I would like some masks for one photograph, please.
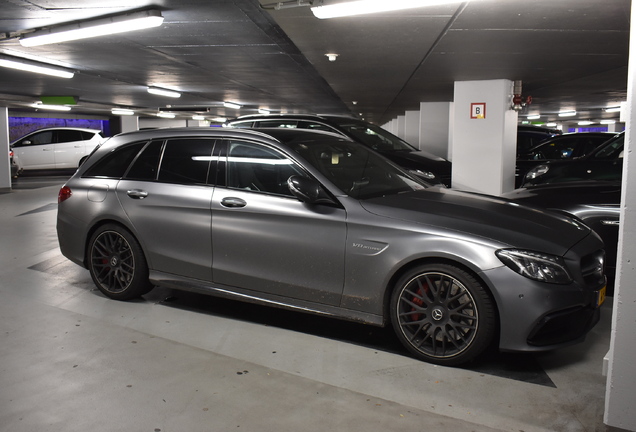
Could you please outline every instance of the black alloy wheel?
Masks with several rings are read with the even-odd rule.
[[[416,268],[404,275],[398,282],[391,298],[391,318],[394,329],[399,339],[408,350],[420,359],[440,365],[455,366],[470,361],[483,352],[492,342],[495,330],[496,318],[493,301],[479,282],[469,273],[455,266],[444,264],[428,264]]]
[[[101,292],[108,297],[119,300],[129,300],[140,296],[151,290],[152,286],[148,279],[148,269],[143,252],[139,244],[132,234],[118,225],[108,224],[97,230],[91,238],[88,251],[89,255],[88,260],[90,274],[94,282]]]

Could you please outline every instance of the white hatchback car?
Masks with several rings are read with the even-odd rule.
[[[96,146],[104,141],[100,130],[83,128],[47,128],[37,130],[15,141],[11,145],[14,155],[14,162],[17,167],[18,174],[26,170],[65,169],[76,169],[93,150]]]

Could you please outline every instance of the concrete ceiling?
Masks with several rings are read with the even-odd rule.
[[[108,0],[0,0],[0,54],[35,58],[43,62],[59,64],[77,72],[71,80],[0,68],[0,105],[15,110],[32,110],[29,105],[44,96],[74,96],[78,101],[72,112],[85,115],[109,115],[112,107],[132,108],[144,117],[166,109],[185,117],[201,111],[209,118],[254,114],[260,107],[276,112],[353,114],[381,125],[408,110],[418,110],[420,101],[452,101],[454,81],[499,79],[522,80],[524,98],[532,96],[532,103],[521,112],[521,119],[528,113],[540,112],[545,120],[555,120],[560,109],[577,109],[579,119],[617,118],[617,114],[606,114],[603,109],[626,99],[630,0],[481,0],[374,15],[324,20],[315,19],[308,6],[274,9],[271,0]],[[17,37],[32,30],[147,8],[159,9],[166,20],[160,28],[25,49]],[[147,85],[181,91],[180,99],[171,99],[146,93]],[[242,104],[240,111],[223,107],[223,100]],[[338,53],[335,63],[324,55],[328,53]],[[340,0],[323,0],[326,5]]]

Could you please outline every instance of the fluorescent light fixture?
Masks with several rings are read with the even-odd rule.
[[[175,118],[176,116],[176,114],[167,112],[160,112],[156,114],[158,117],[165,118]]]
[[[568,110],[570,111],[562,111],[558,113],[559,117],[569,117],[574,116],[578,113],[577,112],[573,110]]]
[[[579,120],[578,125],[582,126],[586,126],[594,124],[594,122],[590,121],[580,121]]]
[[[605,125],[609,125],[614,124],[617,122],[614,120],[602,120],[600,123]]]
[[[161,26],[163,19],[159,10],[148,10],[128,14],[118,15],[106,18],[94,20],[89,20],[70,25],[65,25],[35,32],[25,36],[21,37],[19,41],[22,46],[29,47],[63,42],[113,34]]]
[[[6,58],[0,58],[0,67],[9,68],[24,71],[42,74],[69,79],[73,77],[74,73],[69,71],[45,66],[41,66],[30,63],[26,63],[21,61],[14,60],[10,60]]]
[[[621,110],[621,106],[614,106],[612,107],[607,107],[605,110],[605,112],[611,113],[616,112],[620,112]]]
[[[270,111],[266,109],[258,109],[258,113],[261,114],[267,115],[270,114]]]
[[[240,109],[241,107],[241,105],[235,103],[229,102],[224,102],[224,107],[235,109]]]
[[[151,94],[163,96],[175,98],[179,98],[181,95],[179,92],[163,89],[155,87],[148,87],[147,89],[148,93],[152,93]]]
[[[201,115],[193,115],[192,118],[194,120],[202,121],[205,120],[205,117]]]
[[[456,3],[460,3],[462,0],[361,0],[356,1],[313,7],[310,9],[317,18],[322,19],[341,17],[355,15],[360,15],[422,7]]]
[[[227,118],[223,117],[216,117],[212,119],[214,121],[220,123],[225,123],[227,120]]]
[[[60,105],[48,105],[40,103],[35,103],[31,105],[31,107],[39,109],[49,110],[62,111],[70,111],[71,107],[70,106]]]
[[[557,127],[557,123],[551,122],[552,123],[548,123],[547,122],[546,127]]]
[[[540,119],[541,115],[537,114],[535,115],[529,115],[527,116],[527,120],[536,120]]]
[[[135,113],[134,111],[129,109],[113,108],[111,111],[112,114],[117,115],[134,115]]]

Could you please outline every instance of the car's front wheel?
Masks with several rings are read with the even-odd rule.
[[[151,290],[152,286],[148,279],[148,269],[144,254],[138,242],[129,231],[115,224],[107,224],[98,229],[91,237],[88,250],[88,265],[91,276],[99,290],[108,297],[119,300],[129,300],[140,296]]]
[[[397,336],[406,348],[420,359],[436,364],[453,366],[468,362],[483,352],[491,343],[495,334],[496,316],[493,301],[479,281],[469,273],[458,267],[446,264],[428,264],[416,267],[402,276],[396,285],[391,297],[390,312],[392,323]]]

